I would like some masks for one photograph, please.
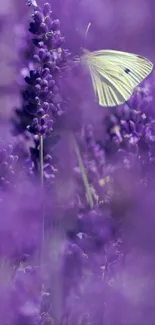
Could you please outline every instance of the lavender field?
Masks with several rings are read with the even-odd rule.
[[[155,132],[155,74],[154,70],[134,91],[129,100],[121,105],[110,108],[99,106],[93,91],[91,79],[87,69],[79,63],[84,49],[91,51],[106,49],[113,49],[138,54],[155,63],[155,0],[50,0],[48,4],[41,0],[16,1],[5,0],[0,7],[0,33],[1,37],[0,56],[0,253],[0,325],[155,325]]]

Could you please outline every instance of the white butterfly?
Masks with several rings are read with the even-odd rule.
[[[123,103],[129,99],[132,94],[135,87],[140,83],[149,75],[153,68],[153,64],[147,59],[141,56],[124,52],[111,50],[102,50],[91,52],[84,50],[84,53],[81,58],[81,63],[87,66],[90,72],[91,77],[93,85],[94,92],[98,99],[99,105],[104,106],[112,107]]]

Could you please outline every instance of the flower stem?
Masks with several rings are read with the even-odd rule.
[[[86,172],[82,159],[78,145],[76,140],[73,134],[72,134],[74,145],[75,151],[77,158],[81,174],[85,188],[87,195],[89,204],[91,209],[93,208],[94,204],[94,203],[90,187]]]
[[[44,215],[44,185],[43,168],[43,137],[41,134],[39,140],[40,144],[39,148],[40,154],[40,178],[42,193],[42,200],[41,217],[41,240],[40,257],[40,264],[42,264],[44,249],[44,239],[45,233],[44,235],[45,227],[44,222],[45,224]]]
[[[42,189],[44,186],[43,171],[43,137],[44,136],[40,135],[40,178]]]

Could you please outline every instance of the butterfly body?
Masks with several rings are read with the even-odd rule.
[[[90,52],[86,50],[83,50],[83,54],[81,57],[81,63],[87,67],[90,73],[95,94],[98,99],[99,105],[112,107],[123,103],[129,99],[132,94],[135,87],[140,83],[149,75],[153,68],[153,64],[147,59],[141,56],[124,52],[111,50],[101,50],[93,52]]]

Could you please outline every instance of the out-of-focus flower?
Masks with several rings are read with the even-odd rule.
[[[82,157],[90,188],[95,205],[97,206],[101,204],[110,202],[112,193],[112,177],[111,179],[112,164],[111,166],[107,164],[104,149],[97,143],[94,135],[94,131],[92,125],[86,125],[81,133],[81,137],[79,137],[80,141],[79,143]],[[74,169],[80,181],[80,171],[78,166]],[[79,195],[83,197],[83,192]],[[80,184],[81,187],[81,181]]]
[[[18,169],[17,160],[18,162],[18,155],[14,153],[14,148],[12,144],[10,144],[6,145],[5,143],[1,142],[0,145],[0,190],[3,191],[6,189],[10,188],[11,184],[13,185],[11,186],[15,186],[16,182],[16,177],[17,177],[16,173]]]

